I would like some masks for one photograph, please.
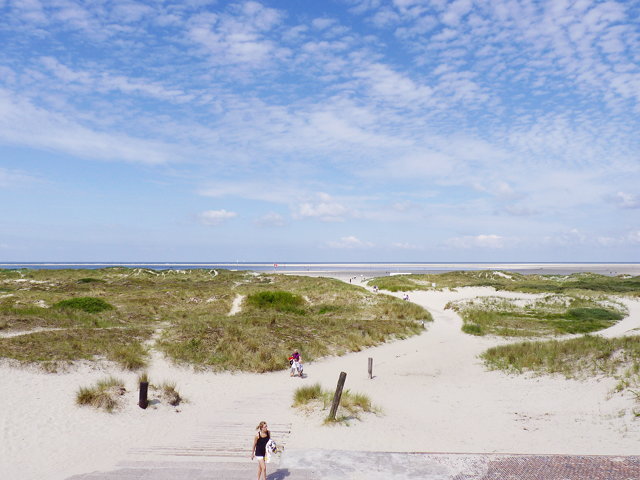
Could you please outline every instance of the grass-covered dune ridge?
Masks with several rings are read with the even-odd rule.
[[[624,305],[606,297],[596,296],[566,295],[551,294],[530,300],[501,298],[497,296],[479,297],[474,299],[451,302],[445,306],[459,313],[463,321],[463,331],[476,335],[490,334],[508,337],[520,337],[588,333],[608,328],[626,316],[628,312]]]
[[[161,271],[115,267],[92,270],[0,270],[0,338],[0,357],[45,365],[78,360],[107,359],[115,361],[128,368],[140,368],[147,362],[148,349],[145,345],[156,330],[158,339],[153,346],[177,362],[206,368],[255,371],[259,372],[287,368],[286,359],[292,348],[299,348],[305,360],[357,350],[395,338],[403,338],[422,331],[421,321],[431,321],[429,313],[420,307],[386,295],[378,295],[333,279],[212,270],[169,270]],[[236,315],[229,315],[234,299],[240,295],[245,297]],[[35,331],[26,335],[8,336],[21,331]]]
[[[569,275],[545,275],[531,274],[525,275],[511,272],[493,271],[458,271],[435,274],[399,275],[374,278],[367,283],[371,286],[376,285],[383,290],[395,291],[430,290],[434,288],[455,288],[469,286],[481,286],[492,287],[498,290],[515,291],[527,293],[565,293],[575,291],[586,291],[625,295],[640,297],[640,276],[609,276],[591,273],[576,273]]]
[[[586,335],[562,341],[557,340],[528,342],[523,342],[489,348],[481,357],[490,368],[504,370],[515,373],[532,372],[542,374],[561,374],[566,376],[579,378],[592,375],[618,376],[619,380],[632,384],[640,385],[640,336],[631,336],[615,338],[604,338],[599,336]]]

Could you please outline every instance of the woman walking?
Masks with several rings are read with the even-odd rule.
[[[266,421],[261,421],[258,426],[254,439],[251,458],[255,457],[258,461],[258,471],[257,480],[266,480],[266,466],[265,461],[266,449],[266,445],[270,438],[270,434]]]

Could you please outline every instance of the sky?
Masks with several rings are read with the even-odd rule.
[[[242,1],[176,0],[0,0],[0,261],[377,262],[640,262],[640,2],[618,0],[302,0]]]

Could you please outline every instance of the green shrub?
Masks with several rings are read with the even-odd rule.
[[[465,323],[462,327],[462,331],[465,333],[472,335],[478,336],[482,336],[485,334],[484,333],[481,326],[477,324],[473,323]]]
[[[300,308],[304,303],[304,299],[298,295],[283,291],[265,291],[249,295],[247,300],[249,304],[262,309],[274,309],[281,312],[286,312],[290,313],[303,314],[304,310]]]
[[[114,307],[105,301],[101,299],[93,297],[80,297],[61,301],[53,305],[55,308],[80,310],[89,313],[98,313],[102,311],[114,309]]]

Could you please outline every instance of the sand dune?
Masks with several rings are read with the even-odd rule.
[[[269,421],[288,449],[333,449],[383,451],[547,453],[582,454],[636,454],[640,436],[640,420],[635,420],[631,410],[637,406],[629,395],[611,394],[614,383],[611,379],[569,380],[559,377],[513,376],[486,370],[476,356],[487,348],[507,341],[499,339],[467,336],[460,331],[461,320],[454,311],[443,309],[448,301],[491,294],[524,299],[525,294],[495,291],[490,288],[462,288],[455,291],[411,292],[411,300],[429,309],[435,320],[422,335],[336,358],[328,358],[305,365],[306,379],[290,378],[286,371],[266,374],[201,373],[169,364],[156,353],[149,374],[153,382],[173,381],[188,402],[176,408],[158,404],[144,411],[137,407],[136,375],[110,368],[105,371],[83,364],[66,373],[46,374],[33,369],[13,368],[6,360],[0,367],[2,382],[0,389],[0,478],[62,480],[73,474],[113,468],[119,461],[157,457],[188,458],[208,461],[225,460],[249,461],[253,429],[261,419]],[[324,427],[318,415],[304,416],[290,407],[293,391],[301,385],[318,382],[325,388],[334,389],[340,370],[347,373],[346,388],[368,394],[384,414],[370,415],[350,426]],[[110,373],[127,380],[126,406],[116,414],[108,414],[74,405],[76,389],[90,384]],[[640,333],[640,301],[625,300],[631,315],[602,334],[607,336]],[[374,379],[367,378],[367,358],[374,358]]]

